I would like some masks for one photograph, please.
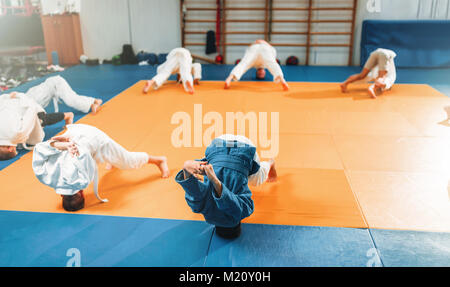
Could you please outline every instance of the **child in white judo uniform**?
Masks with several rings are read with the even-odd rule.
[[[369,82],[375,82],[368,88],[368,92],[372,98],[377,98],[377,92],[381,93],[392,88],[396,80],[396,70],[394,60],[397,55],[391,50],[380,48],[372,52],[366,63],[361,73],[350,76],[345,82],[341,84],[341,89],[343,93],[347,92],[348,85],[354,82],[365,79],[367,78]]]
[[[13,93],[0,95],[0,161],[9,160],[17,156],[17,148],[20,144],[24,149],[29,149],[28,146],[33,146],[43,141],[45,135],[43,127],[49,125],[65,120],[66,125],[72,123],[74,117],[73,113],[57,113],[47,114],[42,107],[36,101],[24,94]]]
[[[277,61],[277,52],[270,44],[263,40],[258,40],[248,48],[243,58],[234,68],[225,82],[225,89],[229,89],[232,81],[239,81],[246,72],[253,67],[257,69],[256,74],[257,79],[264,79],[266,74],[265,69],[268,69],[273,76],[275,83],[281,83],[285,91],[289,90],[289,86],[285,80],[280,66]]]
[[[193,63],[192,57],[190,53],[187,49],[183,48],[175,48],[168,54],[166,62],[161,65],[157,67],[157,75],[147,82],[144,88],[143,92],[148,93],[151,88],[158,89],[168,80],[171,75],[176,74],[178,75],[178,81],[181,81],[185,90],[192,95],[194,92],[194,84],[198,85],[202,77],[202,71],[201,64],[197,63]]]
[[[73,212],[84,208],[84,199],[83,190],[92,182],[94,182],[94,190],[98,199],[106,203],[108,200],[101,199],[98,195],[98,180],[97,163],[105,163],[113,167],[121,169],[137,169],[147,164],[155,164],[160,170],[163,178],[169,177],[170,173],[167,163],[167,158],[162,156],[151,156],[144,152],[132,152],[128,151],[100,130],[92,126],[80,124],[68,125],[66,133],[39,144],[34,149],[32,166],[36,176],[42,183],[55,189],[56,193],[60,194],[63,198],[63,206],[65,210]]]

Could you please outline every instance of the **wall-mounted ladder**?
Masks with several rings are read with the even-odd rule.
[[[311,0],[299,1],[298,7],[288,7],[284,5],[283,0],[260,0],[260,5],[256,7],[246,7],[242,6],[236,7],[231,6],[227,0],[219,0],[216,5],[210,5],[204,8],[205,1],[191,0],[180,0],[181,29],[182,47],[197,46],[203,46],[207,43],[190,41],[190,35],[206,35],[207,30],[215,30],[214,25],[220,25],[219,48],[226,63],[227,47],[232,46],[248,46],[252,42],[234,42],[230,39],[230,35],[260,35],[264,39],[271,42],[272,46],[285,47],[301,47],[305,49],[305,64],[309,66],[312,47],[348,47],[348,65],[352,65],[354,35],[357,5],[357,0],[347,0],[339,1],[339,5],[319,5],[319,1]],[[228,30],[230,23],[260,23],[263,29],[241,30]],[[239,18],[234,15],[238,11],[259,11],[263,12],[260,19],[247,19]],[[296,31],[291,30],[273,29],[278,25],[284,23],[302,23],[304,28]],[[298,35],[297,42],[280,42],[273,39],[275,35]],[[221,16],[215,18],[196,18],[199,12],[208,12]],[[345,31],[336,31],[328,27],[324,32],[322,24],[338,26],[345,25]],[[333,40],[323,41],[324,36],[346,37],[339,41]],[[298,12],[295,17],[290,18],[283,16],[283,12]],[[341,17],[330,18],[329,12],[339,13]],[[201,29],[191,29],[191,24],[202,25]],[[247,1],[253,4],[255,1]],[[245,0],[239,3],[245,3]]]

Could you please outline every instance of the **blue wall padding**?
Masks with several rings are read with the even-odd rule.
[[[365,267],[372,258],[367,256],[368,250],[375,250],[368,229],[357,229],[322,227],[290,226],[243,224],[241,237],[234,240],[223,239],[214,234],[206,262],[206,267],[335,267]]]
[[[373,229],[371,232],[381,258],[385,266],[394,267],[450,267],[450,233],[429,232],[411,231],[385,230]]]
[[[437,68],[450,67],[450,20],[426,20],[418,21],[414,20],[400,21],[372,20],[367,20],[363,22],[361,44],[361,65],[364,65],[371,52],[379,48],[391,49],[397,53],[397,57],[395,60],[397,67],[414,68]]]
[[[67,263],[72,257],[66,256],[67,250],[75,248],[80,251],[81,267],[194,267],[203,266],[206,258],[213,231],[213,227],[203,222],[102,216],[14,212],[0,211],[0,224],[1,228],[0,239],[0,267],[65,267]]]
[[[159,54],[158,57],[158,65],[160,65],[164,63],[167,59],[168,54],[162,53],[164,54]]]

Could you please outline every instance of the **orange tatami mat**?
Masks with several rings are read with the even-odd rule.
[[[102,205],[95,199],[91,186],[86,192],[86,208],[79,213],[87,214],[193,220],[203,220],[202,216],[192,213],[185,201],[183,191],[173,179],[185,160],[202,158],[213,125],[216,131],[226,133],[238,112],[247,117],[246,130],[255,131],[259,153],[263,159],[276,154],[279,181],[252,189],[256,212],[244,222],[267,224],[422,230],[439,231],[450,231],[449,175],[450,171],[450,128],[446,121],[445,107],[450,106],[450,99],[426,85],[398,85],[375,100],[369,98],[365,91],[367,84],[353,85],[348,94],[342,94],[337,83],[290,83],[290,92],[283,92],[279,86],[266,82],[236,82],[230,90],[223,90],[223,82],[202,82],[193,96],[185,93],[180,86],[172,82],[146,95],[140,93],[145,82],[139,82],[104,105],[99,114],[87,116],[78,122],[97,126],[130,151],[145,151],[154,155],[167,155],[172,173],[171,179],[161,180],[157,168],[150,166],[135,171],[107,170],[100,166],[100,193],[111,201]],[[32,154],[28,154],[0,173],[0,210],[47,212],[63,212],[60,198],[50,189],[37,181],[31,167]],[[174,136],[181,126],[181,118],[188,128],[184,138]]]

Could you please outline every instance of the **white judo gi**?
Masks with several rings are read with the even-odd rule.
[[[245,54],[241,61],[235,66],[231,73],[238,82],[246,72],[253,67],[257,69],[262,68],[267,69],[273,76],[275,82],[277,83],[283,79],[284,79],[284,76],[280,66],[277,61],[277,53],[274,47],[266,43],[262,43],[258,44],[253,44],[247,49]],[[276,78],[281,77],[278,79]]]
[[[12,94],[5,94],[0,96],[0,146],[16,146],[22,143],[26,149],[28,145],[33,146],[43,141],[45,134],[37,114],[44,111],[43,107],[24,94],[17,94],[13,96]]]
[[[149,154],[142,152],[130,152],[117,143],[102,131],[92,126],[80,124],[68,125],[68,130],[60,137],[67,137],[75,144],[80,152],[80,157],[72,157],[68,155],[68,151],[61,151],[51,146],[51,141],[49,141],[36,145],[33,155],[33,169],[36,175],[41,182],[55,189],[58,194],[67,195],[73,195],[88,186],[90,182],[94,181],[94,190],[97,196],[100,200],[105,201],[98,196],[97,191],[98,178],[97,171],[97,163],[106,163],[111,165],[120,169],[137,169],[148,163],[149,159]],[[79,180],[82,181],[80,185]]]
[[[60,101],[64,102],[67,106],[84,113],[88,113],[95,101],[95,98],[83,96],[76,94],[72,89],[65,79],[60,76],[55,76],[49,78],[44,82],[34,87],[29,89],[26,93],[26,95],[33,99],[45,109],[52,101],[54,105],[55,112],[59,112],[58,103]]]
[[[155,81],[155,89],[160,88],[168,79],[171,75],[176,74],[180,74],[180,78],[183,84],[185,90],[187,90],[186,85],[187,82],[190,82],[193,88],[193,80],[196,79],[201,80],[202,76],[202,71],[201,64],[197,63],[192,63],[193,61],[192,57],[190,53],[187,49],[183,48],[175,48],[168,54],[166,62],[165,62],[157,68],[157,75],[151,79]]]
[[[263,184],[268,178],[271,166],[270,162],[265,161],[261,162],[257,152],[256,152],[253,160],[260,165],[260,168],[257,173],[253,174],[248,177],[248,183],[253,186],[258,186]],[[227,141],[236,141],[250,146],[255,147],[255,146],[251,140],[244,136],[238,135],[226,134],[219,137],[217,138]]]
[[[391,89],[394,84],[396,80],[396,69],[394,61],[395,57],[397,56],[396,53],[391,50],[380,48],[372,52],[370,56],[366,62],[364,68],[370,70],[368,77],[369,81],[373,81],[378,78],[379,71],[387,71],[384,81],[385,87],[383,90],[387,90]]]

